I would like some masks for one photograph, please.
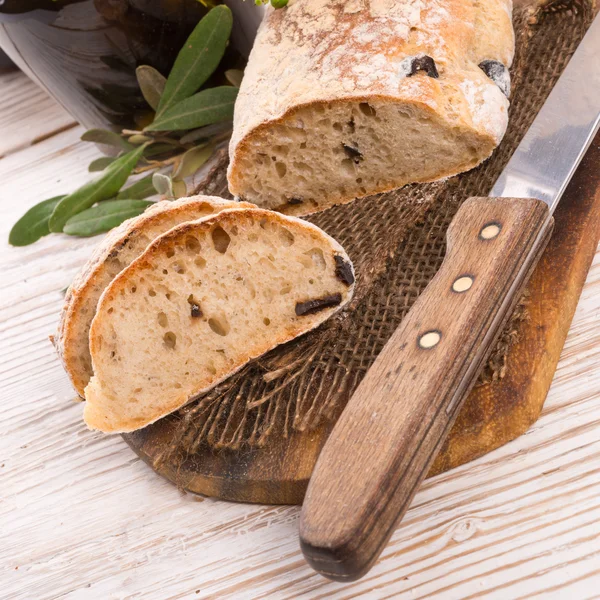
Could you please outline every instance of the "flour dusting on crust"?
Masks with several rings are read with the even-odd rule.
[[[476,78],[479,87],[495,87],[476,66],[481,60],[495,58],[508,66],[512,58],[512,32],[509,15],[512,7],[510,0],[489,0],[480,4],[484,7],[460,0],[291,0],[285,9],[268,9],[257,38],[240,91],[238,106],[248,108],[236,111],[231,149],[253,128],[265,122],[281,118],[292,105],[371,95],[387,96],[400,100],[416,100],[414,86],[406,76],[401,64],[407,57],[423,53],[433,57],[441,73],[440,80],[424,84],[419,100],[433,109],[439,108],[434,98],[447,88],[462,89],[464,82]],[[488,45],[483,47],[485,55],[473,56],[473,49],[487,33],[476,30],[473,24],[486,19],[504,34],[502,38],[492,42],[498,47],[494,54]],[[506,127],[497,121],[504,117],[494,117],[492,123],[488,123],[489,111],[484,114],[465,114],[495,136]],[[479,106],[465,98],[469,111]]]
[[[254,45],[236,103],[228,176],[231,193],[261,206],[289,214],[302,215],[410,183],[432,181],[471,169],[488,157],[500,141],[508,123],[508,100],[480,64],[511,65],[515,45],[508,0],[291,0],[284,9],[268,9]]]

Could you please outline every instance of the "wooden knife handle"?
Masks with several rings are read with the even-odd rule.
[[[301,513],[300,540],[305,558],[314,569],[330,579],[352,581],[366,573],[377,559],[407,508],[442,444],[462,404],[492,348],[549,238],[553,224],[546,204],[539,200],[479,197],[467,200],[460,208],[447,232],[447,253],[441,268],[394,333],[351,398],[320,455],[309,484]]]

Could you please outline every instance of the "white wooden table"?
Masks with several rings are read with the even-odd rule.
[[[481,459],[426,482],[376,567],[362,580],[349,586],[329,582],[312,573],[302,559],[297,540],[298,508],[234,504],[183,494],[144,465],[119,437],[88,432],[81,419],[82,410],[47,338],[55,328],[64,290],[97,242],[54,235],[23,249],[10,248],[6,241],[11,225],[31,204],[74,188],[89,177],[85,167],[98,151],[78,140],[82,131],[67,114],[18,72],[0,76],[0,432],[0,598],[62,598],[220,598],[444,598],[566,598],[578,600],[600,596],[600,253],[596,255],[541,419],[526,435]]]

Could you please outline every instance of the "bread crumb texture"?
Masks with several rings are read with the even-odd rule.
[[[92,367],[89,349],[89,330],[100,296],[116,275],[126,267],[145,250],[150,242],[176,225],[213,214],[227,208],[242,207],[253,207],[251,204],[233,202],[210,196],[194,196],[175,201],[161,201],[151,206],[141,215],[128,220],[110,232],[99,245],[88,262],[75,278],[66,294],[57,334],[54,342],[65,369],[78,393],[82,396],[92,374]]]
[[[291,0],[283,10],[268,9],[249,60],[236,105],[230,153],[229,181],[231,192],[246,200],[291,214],[308,214],[358,197],[392,189],[410,182],[431,181],[472,168],[490,155],[506,130],[508,101],[503,91],[508,89],[506,80],[515,49],[511,19],[512,3],[506,0],[481,0],[473,3],[462,0]],[[480,66],[485,61],[496,62],[503,81],[494,81]]]
[[[116,277],[102,295],[90,330],[90,345],[94,375],[85,390],[84,418],[89,427],[107,432],[123,432],[140,428],[174,411],[238,370],[247,362],[317,326],[345,305],[351,298],[354,286],[354,272],[348,257],[340,245],[315,226],[294,218],[258,209],[229,209],[216,215],[178,226],[155,240],[142,255]]]

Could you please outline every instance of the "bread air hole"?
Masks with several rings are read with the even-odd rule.
[[[176,343],[176,334],[170,331],[169,331],[164,334],[163,339],[165,346],[170,349],[175,349]]]
[[[286,156],[288,155],[290,150],[288,145],[277,145],[273,147],[274,151],[281,155]]]
[[[187,236],[185,241],[185,245],[187,250],[193,252],[198,252],[200,249],[200,243],[196,237],[192,236]]]
[[[304,171],[310,174],[314,173],[313,172],[313,168],[310,165],[305,162],[299,161],[294,161],[293,164],[296,169],[300,171]]]
[[[201,268],[206,266],[206,260],[201,256],[197,256],[194,260],[194,264],[199,267],[201,267]]]
[[[355,173],[355,164],[353,160],[349,159],[346,158],[341,161],[341,165],[346,174],[350,175],[350,176],[354,177]]]
[[[293,234],[286,228],[282,227],[280,231],[280,238],[283,246],[287,246],[288,247],[294,244],[295,238]]]
[[[171,247],[167,249],[166,254],[167,258],[171,258],[175,255],[175,251],[173,247]]]
[[[151,288],[148,292],[148,294],[150,297],[154,297],[156,296],[156,292],[152,289]]]
[[[326,263],[323,252],[320,248],[313,248],[308,251],[304,253],[309,256],[312,262],[318,269],[323,270],[326,268]]]
[[[171,266],[174,271],[179,274],[184,274],[185,272],[185,268],[182,263],[178,262],[174,262]]]
[[[163,327],[167,327],[168,325],[168,320],[167,316],[164,312],[160,312],[157,316],[157,320],[160,326]]]
[[[282,178],[286,175],[287,171],[287,167],[285,163],[281,162],[276,162],[275,165],[276,171],[279,177]]]
[[[231,239],[229,235],[219,226],[218,226],[213,229],[212,234],[211,232],[214,247],[217,252],[224,254],[227,250],[229,246]]]
[[[311,258],[305,254],[300,256],[296,257],[296,260],[302,264],[305,268],[309,268],[313,267]]]
[[[359,109],[364,115],[368,117],[372,117],[376,116],[376,110],[369,104],[365,102],[361,103],[359,103]]]
[[[230,328],[229,324],[225,318],[219,318],[211,317],[208,321],[209,326],[214,333],[221,336],[225,336],[230,332]]]
[[[265,317],[264,319],[263,317],[263,323],[267,326],[269,326],[271,322],[269,318]]]

